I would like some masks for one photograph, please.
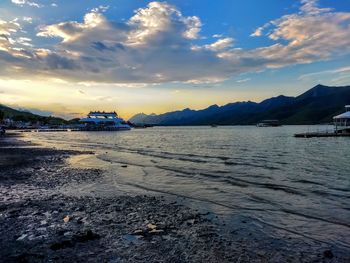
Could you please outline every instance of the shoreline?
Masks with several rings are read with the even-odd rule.
[[[1,175],[1,194],[0,219],[2,240],[0,254],[3,261],[10,262],[46,262],[50,260],[56,261],[93,262],[151,262],[166,261],[187,262],[191,256],[190,261],[199,262],[205,259],[209,259],[213,262],[227,261],[231,256],[224,253],[210,253],[211,246],[206,245],[218,238],[210,239],[215,232],[207,216],[178,204],[165,201],[163,197],[145,196],[120,196],[112,198],[76,197],[66,196],[56,190],[61,186],[70,183],[84,182],[96,180],[101,175],[101,171],[96,169],[78,169],[66,167],[65,160],[70,156],[87,152],[67,151],[32,146],[11,136],[0,141],[1,163],[0,169]]]
[[[90,196],[75,197],[65,195],[59,191],[60,187],[74,183],[96,181],[104,174],[100,169],[79,169],[68,166],[66,160],[73,155],[86,154],[94,154],[90,152],[51,149],[25,142],[16,135],[8,136],[0,139],[0,233],[2,237],[0,245],[0,257],[7,262],[45,262],[49,261],[62,262],[184,262],[300,262],[320,261],[333,262],[346,262],[349,257],[345,256],[328,246],[310,247],[302,247],[297,250],[293,247],[288,247],[288,241],[260,235],[265,231],[253,232],[254,222],[237,221],[233,227],[227,227],[223,221],[213,219],[216,215],[203,213],[185,206],[175,200],[171,202],[162,196],[142,195],[132,196],[126,195],[106,198]]]

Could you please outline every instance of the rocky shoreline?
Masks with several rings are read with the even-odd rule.
[[[64,262],[183,262],[200,262],[207,260],[214,262],[230,261],[234,255],[227,250],[222,252],[217,246],[222,242],[215,232],[215,226],[210,223],[206,216],[176,203],[166,202],[162,197],[142,196],[124,196],[112,198],[75,197],[65,196],[58,192],[57,188],[65,184],[94,180],[101,176],[101,171],[94,169],[74,169],[66,166],[65,159],[73,154],[88,154],[84,152],[63,151],[38,147],[10,138],[0,141],[1,167],[0,165],[1,201],[0,208],[1,260],[5,262],[44,262],[53,261]]]
[[[175,262],[346,262],[346,258],[337,257],[331,250],[325,249],[316,253],[309,253],[300,258],[300,253],[288,252],[288,248],[279,248],[270,240],[256,238],[249,232],[246,237],[235,230],[222,232],[219,220],[212,220],[213,215],[200,212],[182,205],[175,201],[171,202],[162,197],[146,196],[119,196],[106,198],[94,197],[78,197],[66,196],[57,189],[66,184],[99,180],[103,172],[97,169],[75,169],[68,166],[65,160],[70,156],[78,154],[94,154],[90,152],[68,151],[39,147],[19,140],[14,136],[0,139],[0,262]],[[305,246],[305,252],[309,249]]]

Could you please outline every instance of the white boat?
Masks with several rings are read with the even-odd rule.
[[[350,134],[350,105],[345,105],[346,111],[343,113],[334,117],[333,118],[335,129],[335,133],[340,134]]]
[[[277,127],[281,126],[281,125],[278,120],[263,120],[256,124],[257,127]]]
[[[95,131],[111,131],[126,130],[130,130],[131,128],[127,122],[123,119],[118,117],[117,113],[115,112],[94,111],[89,113],[86,118],[84,118],[80,119],[80,122],[84,123],[84,128],[83,126],[82,130]]]

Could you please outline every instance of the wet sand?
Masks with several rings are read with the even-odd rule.
[[[86,196],[80,197],[67,196],[58,190],[65,185],[98,180],[104,173],[97,169],[77,169],[68,166],[66,160],[73,155],[94,153],[90,152],[68,151],[39,147],[22,141],[16,136],[7,136],[0,139],[0,262],[7,262],[178,262],[346,262],[349,258],[327,246],[309,247],[307,241],[301,240],[297,249],[287,240],[277,240],[262,234],[266,229],[259,232],[250,230],[252,223],[240,220],[226,227],[225,222],[211,213],[204,213],[187,207],[176,200],[170,201],[163,197],[147,195],[137,196],[119,196],[106,198]]]

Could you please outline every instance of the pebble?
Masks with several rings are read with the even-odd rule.
[[[67,236],[71,236],[74,234],[70,231],[66,232],[62,235]]]
[[[157,226],[153,224],[149,223],[148,225],[147,223],[147,228],[153,230],[157,228]]]
[[[21,235],[18,239],[17,237],[17,241],[20,241],[24,239],[28,236],[28,234],[25,234]]]
[[[46,211],[48,212],[42,213],[47,217],[49,217],[51,215],[50,212]]]
[[[83,222],[83,218],[82,217],[78,217],[77,219],[77,223],[80,224],[84,223]]]
[[[159,234],[164,233],[164,230],[159,229],[161,230],[153,229],[152,230],[148,232],[151,234]]]
[[[326,250],[323,252],[323,256],[326,258],[329,258],[330,259],[334,257],[333,252],[329,249],[330,250]]]
[[[138,235],[143,234],[143,230],[139,229],[135,230],[133,233],[134,235]]]

